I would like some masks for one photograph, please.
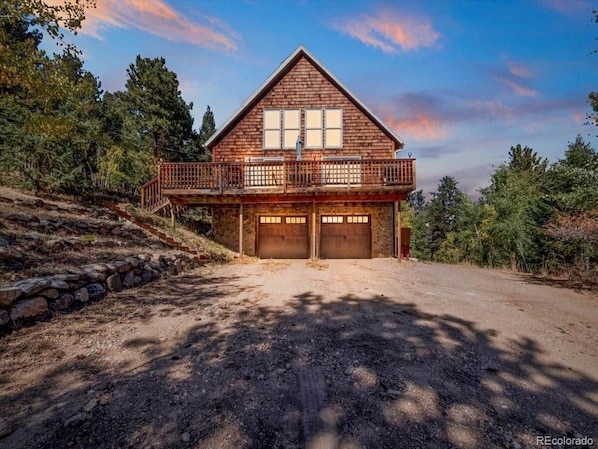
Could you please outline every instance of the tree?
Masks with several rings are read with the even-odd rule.
[[[455,232],[458,219],[460,205],[464,199],[464,195],[457,187],[457,182],[452,176],[445,176],[440,181],[437,192],[432,193],[433,198],[430,202],[427,212],[427,220],[429,228],[428,237],[429,245],[432,257],[436,258],[436,253],[440,248],[442,243],[446,238],[448,233]]]
[[[209,105],[208,104],[206,111],[203,116],[202,121],[202,125],[199,132],[199,140],[201,145],[204,145],[207,141],[216,131],[214,115]]]
[[[487,261],[490,266],[510,266],[528,271],[533,270],[541,264],[543,256],[543,243],[540,223],[543,219],[541,209],[542,188],[548,160],[540,158],[531,148],[518,145],[510,149],[508,162],[499,166],[492,175],[490,186],[482,191],[484,201],[490,208],[495,218],[488,230],[490,237],[485,248]]]
[[[132,118],[132,132],[131,137],[139,136],[139,143],[152,153],[156,160],[161,158],[170,161],[181,161],[190,159],[189,152],[193,152],[196,142],[191,113],[193,103],[188,104],[182,99],[177,75],[166,67],[166,62],[164,58],[142,58],[139,54],[127,70],[128,78],[126,82],[126,91],[122,97]]]
[[[0,77],[0,132],[1,138],[0,165],[12,182],[21,182],[38,190],[73,191],[89,185],[94,167],[93,147],[97,129],[97,118],[94,113],[100,94],[99,83],[90,73],[84,70],[75,46],[63,44],[63,27],[75,33],[84,17],[84,7],[93,3],[88,1],[72,1],[59,6],[50,6],[39,0],[10,0],[0,7],[0,55],[2,62]],[[50,58],[39,48],[42,38],[39,28],[64,47],[62,54]]]

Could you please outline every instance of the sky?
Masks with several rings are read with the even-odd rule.
[[[598,148],[597,129],[584,124],[589,109],[588,94],[598,89],[598,54],[592,54],[598,47],[598,24],[593,22],[592,10],[598,9],[598,0],[459,0],[385,1],[332,0],[97,0],[97,7],[86,11],[86,19],[78,35],[66,37],[82,51],[86,69],[99,78],[105,91],[124,90],[128,67],[137,57],[164,57],[168,68],[177,74],[183,99],[192,105],[197,129],[208,104],[214,113],[217,127],[225,121],[299,45],[303,45],[352,92],[407,142],[401,157],[416,157],[418,188],[427,193],[436,190],[440,178],[448,174],[456,178],[462,191],[473,197],[487,184],[494,168],[506,161],[511,145],[525,144],[555,163],[578,134]]]

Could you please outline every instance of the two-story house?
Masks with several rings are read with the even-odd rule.
[[[213,236],[228,247],[245,254],[265,258],[364,258],[397,256],[401,247],[400,203],[415,187],[415,160],[397,158],[404,145],[403,140],[358,99],[302,45],[295,50],[216,132],[206,144],[212,155],[212,163],[164,163],[160,165],[158,178],[151,187],[156,194],[168,198],[172,204],[203,205],[212,207]],[[146,192],[143,196],[148,206],[157,199]]]

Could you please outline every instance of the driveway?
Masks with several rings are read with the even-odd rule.
[[[0,448],[34,447],[147,448],[411,448],[415,447],[508,448],[539,447],[537,437],[565,438],[564,443],[598,441],[598,296],[595,292],[571,290],[564,285],[512,273],[468,267],[397,262],[391,258],[353,261],[242,261],[229,265],[207,267],[111,296],[77,311],[17,331],[0,339]]]

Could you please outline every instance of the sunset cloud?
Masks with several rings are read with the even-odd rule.
[[[215,18],[207,16],[201,17],[201,21],[196,21],[184,16],[162,0],[102,0],[97,2],[97,6],[86,10],[86,17],[80,33],[94,37],[101,40],[103,32],[108,28],[119,28],[128,29],[135,28],[171,41],[187,43],[206,48],[233,51],[237,48],[238,35],[231,30],[222,22]],[[50,4],[62,4],[62,0],[45,0]]]
[[[383,117],[383,121],[392,129],[399,134],[410,137],[416,140],[435,140],[447,138],[447,132],[445,127],[440,119],[423,113],[417,113],[402,119],[398,119],[391,115]]]
[[[430,19],[420,17],[399,15],[391,11],[380,11],[375,15],[363,14],[357,17],[334,23],[333,28],[358,40],[367,45],[377,48],[386,53],[396,53],[399,48],[405,51],[413,50],[422,47],[429,47],[435,44],[441,35],[434,29]]]
[[[511,61],[507,63],[507,67],[494,70],[494,75],[495,79],[512,90],[518,96],[534,98],[540,95],[538,91],[530,87],[533,76],[532,70],[524,63]]]

